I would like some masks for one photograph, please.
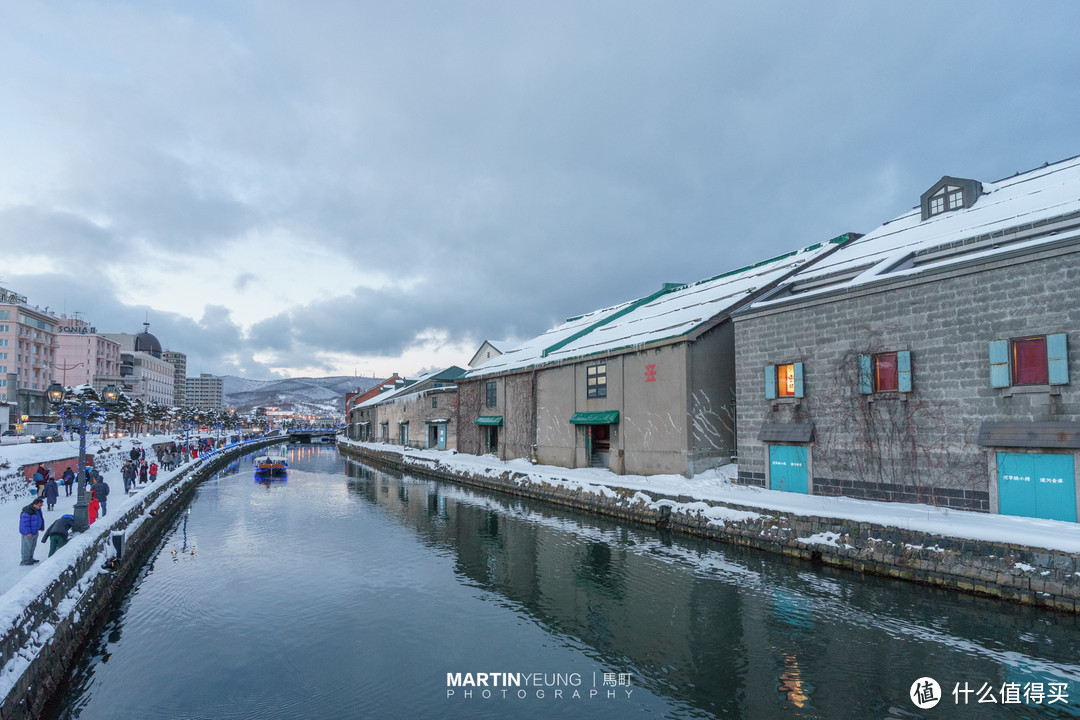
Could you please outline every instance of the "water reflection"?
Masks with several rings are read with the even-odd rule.
[[[693,540],[458,485],[391,476],[341,459],[334,447],[290,447],[288,484],[253,485],[249,461],[202,484],[132,588],[117,604],[45,718],[220,718],[282,720],[300,717],[587,718],[663,717],[828,718],[979,718],[1066,717],[1078,700],[1077,619],[972,597],[813,566],[771,555]],[[580,689],[633,693],[615,700],[530,695],[522,701],[448,695],[448,673],[523,672],[580,680]],[[950,692],[959,685],[1004,687],[1066,682],[1071,705],[978,704],[956,707]],[[920,712],[907,697],[913,682],[926,675],[940,682],[946,706]]]
[[[555,510],[543,504],[475,492],[450,484],[394,477],[348,461],[351,491],[382,507],[434,547],[453,552],[456,570],[465,581],[498,594],[555,634],[583,642],[605,666],[630,668],[639,684],[710,715],[741,717],[923,717],[907,696],[913,682],[924,675],[937,678],[947,696],[944,710],[960,717],[1075,717],[1072,706],[996,703],[957,707],[950,692],[957,684],[1001,688],[1012,682],[1066,682],[1073,702],[1080,703],[1080,638],[1076,618],[904,583],[811,566],[775,556],[681,538]]]

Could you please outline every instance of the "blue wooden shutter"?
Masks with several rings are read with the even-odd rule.
[[[911,392],[912,388],[911,360],[910,351],[897,351],[898,389],[899,392]]]
[[[1064,333],[1047,335],[1048,374],[1049,384],[1055,385],[1068,384],[1068,362],[1066,337]]]
[[[992,387],[1008,387],[1010,384],[1008,341],[1004,340],[989,341],[990,379]]]
[[[803,369],[803,363],[797,361],[794,365],[794,396],[800,398],[804,396]]]
[[[765,395],[766,399],[774,399],[777,397],[776,374],[776,365],[767,365],[764,370],[765,376]]]
[[[870,355],[860,354],[858,357],[859,370],[858,383],[858,390],[860,394],[868,394],[872,393],[873,386],[871,369],[872,365],[872,359]]]

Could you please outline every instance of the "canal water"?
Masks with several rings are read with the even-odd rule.
[[[1080,703],[1080,623],[1067,616],[802,563],[771,555],[698,541],[458,485],[385,474],[341,457],[334,447],[293,446],[287,479],[257,483],[247,458],[206,482],[81,655],[73,675],[45,712],[48,718],[187,718],[263,720],[291,718],[706,718],[1073,718]],[[921,677],[938,682],[938,706],[921,710],[908,694]]]

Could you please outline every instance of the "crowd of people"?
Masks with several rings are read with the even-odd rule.
[[[67,542],[73,529],[74,517],[70,514],[64,514],[45,529],[45,519],[41,507],[46,505],[46,511],[54,511],[62,484],[66,498],[72,496],[77,474],[68,465],[58,482],[43,464],[39,464],[31,477],[36,497],[20,512],[21,565],[33,565],[40,561],[33,557],[39,534],[45,530],[40,542],[50,544],[49,557]],[[156,482],[159,470],[170,471],[214,449],[213,439],[197,439],[189,444],[170,442],[153,446],[154,454],[148,462],[145,448],[133,447],[121,470],[125,494],[144,485]],[[88,519],[92,525],[99,516],[105,516],[110,488],[96,468],[86,467],[81,480],[89,490]]]

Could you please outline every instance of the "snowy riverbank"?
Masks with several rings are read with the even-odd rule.
[[[525,460],[501,461],[493,456],[471,456],[448,451],[417,450],[389,444],[352,442],[339,437],[339,447],[348,454],[412,474],[434,477],[524,496],[834,566],[1075,613],[1080,609],[1080,527],[1073,523],[975,513],[922,505],[865,501],[846,498],[799,495],[734,484],[735,468],[730,466],[689,479],[679,476],[620,476],[595,468],[572,469],[534,465]]]
[[[734,483],[738,468],[734,465],[727,465],[688,479],[680,475],[616,475],[606,469],[590,468],[569,469],[555,466],[534,465],[525,459],[501,461],[491,455],[477,456],[448,451],[407,449],[403,453],[401,446],[378,443],[359,443],[338,438],[340,444],[401,453],[404,463],[428,466],[434,461],[447,468],[474,475],[496,478],[508,473],[525,476],[535,483],[545,483],[599,494],[617,489],[640,491],[642,499],[652,502],[654,498],[679,498],[678,502],[670,503],[672,511],[689,510],[724,516],[717,504],[800,515],[863,522],[934,535],[984,542],[1007,543],[1080,554],[1080,524],[1011,516],[995,515],[916,504],[879,502],[840,497],[815,496],[776,491]]]

